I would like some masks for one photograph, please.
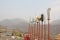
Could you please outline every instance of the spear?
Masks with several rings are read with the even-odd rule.
[[[41,37],[43,40],[43,26],[44,16],[45,15],[41,14],[41,19],[42,25],[41,29],[42,27]]]
[[[41,17],[39,16],[37,17],[39,25],[38,26],[38,40],[41,40],[41,36],[40,33],[41,29],[40,31],[40,25]]]
[[[47,13],[48,19],[47,17],[48,21],[48,40],[50,40],[50,14],[51,8],[49,8],[47,9]]]

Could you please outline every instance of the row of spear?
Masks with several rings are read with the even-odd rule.
[[[45,17],[44,14],[41,14],[41,16],[36,17],[36,19],[33,18],[33,21],[31,22],[31,19],[30,19],[29,28],[28,28],[28,34],[30,34],[30,40],[52,40],[50,39],[50,10],[51,10],[51,8],[49,8],[47,9],[47,16],[48,17],[47,20],[48,20],[48,39],[46,38],[46,22],[44,17]],[[33,24],[32,24],[33,23]]]

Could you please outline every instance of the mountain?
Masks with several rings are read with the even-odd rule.
[[[27,21],[23,19],[19,19],[18,18],[14,19],[7,19],[0,22],[0,25],[6,26],[8,28],[15,29],[19,29],[23,31],[27,31],[28,25]]]
[[[54,34],[60,34],[60,20],[54,20],[56,21],[52,21],[50,25],[51,25],[51,29],[50,27],[51,30],[51,33]]]
[[[23,31],[24,32],[26,32],[28,28],[28,22],[26,20],[22,19],[7,19],[2,21],[1,20],[0,25],[5,26],[8,28],[15,29],[19,29]],[[59,34],[60,32],[60,20],[54,20],[56,21],[52,21],[50,25],[51,34]]]
[[[52,21],[51,25],[60,25],[60,20],[55,20],[53,21]]]

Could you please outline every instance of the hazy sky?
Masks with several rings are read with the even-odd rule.
[[[60,19],[60,0],[0,0],[0,20],[7,19],[20,18],[27,20],[28,20],[30,16],[32,17],[42,14],[40,13],[44,13],[45,17],[48,17],[46,16],[47,14],[47,10],[50,6],[51,10],[51,20],[55,20]]]

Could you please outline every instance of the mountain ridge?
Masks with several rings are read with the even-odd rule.
[[[7,19],[2,21],[1,20],[0,25],[7,26],[8,28],[15,29],[22,29],[20,30],[26,31],[27,30],[28,22],[26,20],[22,19]],[[26,28],[24,28],[25,25]],[[25,30],[23,30],[23,29],[24,29]]]
[[[25,20],[24,19],[6,19],[6,20],[0,21],[0,25],[2,25],[2,26],[7,26],[8,28],[12,28],[12,29],[19,29],[22,30],[23,32],[26,32],[28,28],[29,25],[29,23]],[[55,21],[53,21],[50,23],[50,30],[51,30],[51,34],[55,33],[55,34],[59,34],[60,33],[60,20],[55,20]],[[48,27],[46,26],[46,27]],[[47,25],[47,24],[46,24]]]

